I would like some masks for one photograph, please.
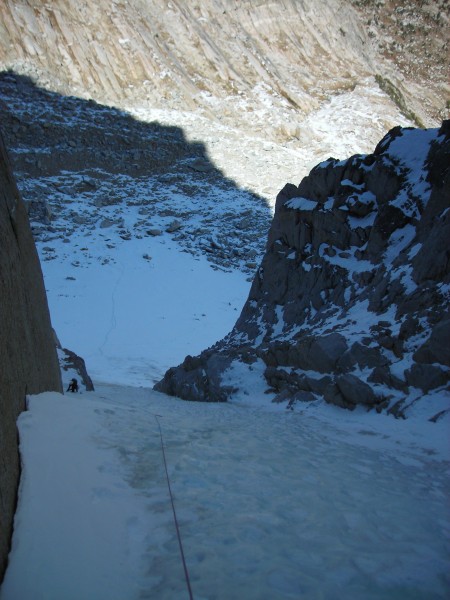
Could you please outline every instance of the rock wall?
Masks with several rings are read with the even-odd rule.
[[[187,357],[181,366],[169,370],[155,389],[186,399],[214,401],[226,401],[241,384],[233,374],[238,363],[254,370],[258,362],[268,390],[277,401],[323,400],[350,409],[360,404],[405,416],[409,407],[432,396],[436,406],[449,391],[450,355],[450,295],[450,124],[447,120],[439,130],[393,129],[378,145],[372,155],[356,155],[344,161],[330,159],[320,164],[297,186],[289,184],[279,193],[265,256],[253,283],[248,299],[232,332],[223,340],[197,357]]]
[[[375,86],[385,90],[385,101],[379,114],[382,119],[392,103],[415,120],[413,113],[426,125],[433,126],[446,114],[448,75],[447,71],[448,17],[445,0],[383,2],[382,10],[377,0],[329,0],[325,2],[282,0],[150,0],[131,2],[119,0],[54,0],[50,3],[4,0],[0,4],[0,69],[10,69],[31,77],[45,87],[59,92],[123,106],[134,104],[181,110],[201,109],[204,115],[211,115],[230,126],[255,131],[273,139],[289,140],[294,136],[304,140],[316,133],[303,120],[334,95],[352,94],[359,85],[366,88],[368,78],[377,78]],[[365,88],[362,102],[374,103],[374,94]]]
[[[20,412],[25,409],[25,395],[39,393],[48,390],[62,391],[60,373],[40,264],[28,222],[26,210],[16,187],[3,139],[0,134],[0,362],[1,366],[0,375],[0,581],[4,575],[12,530],[20,468],[16,420]]]

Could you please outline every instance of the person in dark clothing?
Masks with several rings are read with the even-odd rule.
[[[73,378],[69,384],[67,391],[76,392],[78,392],[78,384],[77,379]]]

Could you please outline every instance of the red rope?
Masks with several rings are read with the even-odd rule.
[[[162,432],[160,424],[157,415],[154,416],[157,422],[160,434],[161,446],[164,464],[167,482],[169,492],[172,508],[174,521],[177,535],[180,552],[183,565],[184,572],[185,578],[190,600],[193,600],[193,596],[190,581],[189,574],[186,563],[178,522],[176,514],[173,496],[171,488],[167,465],[164,445]]]

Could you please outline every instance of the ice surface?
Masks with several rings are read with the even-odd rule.
[[[313,402],[298,412],[262,409],[260,391],[243,372],[248,392],[226,404],[187,403],[143,389],[101,385],[95,393],[72,395],[44,394],[30,398],[29,410],[19,420],[24,467],[10,564],[0,595],[1,600],[117,600],[145,598],[168,600],[187,597],[186,588],[163,467],[157,417],[161,425],[172,487],[194,598],[216,600],[235,598],[279,600],[296,598],[427,599],[447,598],[450,518],[448,506],[448,463],[441,462],[447,453],[444,429],[422,421],[406,423],[364,412],[346,413],[335,407],[316,410]]]

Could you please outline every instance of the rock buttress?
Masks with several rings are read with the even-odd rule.
[[[404,416],[407,408],[433,394],[433,402],[439,403],[439,389],[444,396],[449,387],[450,279],[450,121],[445,121],[440,129],[425,130],[396,127],[385,136],[370,155],[356,155],[344,161],[330,159],[316,166],[298,186],[287,184],[279,194],[264,256],[241,314],[230,334],[211,348],[167,372],[155,389],[190,400],[226,400],[242,382],[243,365],[259,370],[277,401],[320,400],[351,409],[358,404]]]

